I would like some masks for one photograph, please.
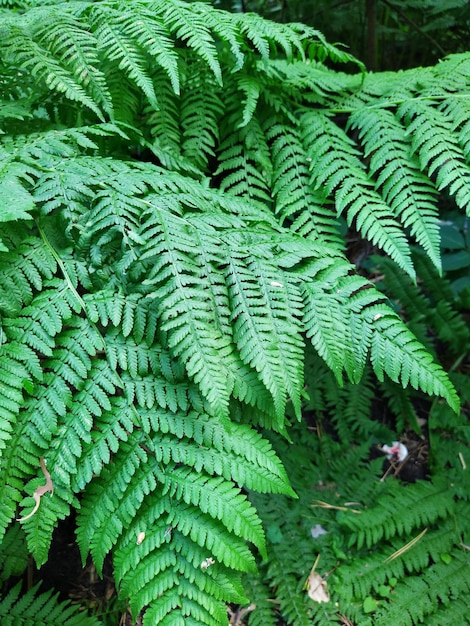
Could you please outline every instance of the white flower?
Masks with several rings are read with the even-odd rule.
[[[395,456],[399,462],[403,462],[407,458],[408,454],[408,450],[406,446],[402,443],[397,441],[393,441],[391,446],[386,445],[382,446],[382,451],[387,452],[387,457],[390,461]]]

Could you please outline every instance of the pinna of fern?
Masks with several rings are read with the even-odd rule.
[[[54,527],[74,509],[78,509],[77,538],[84,559],[90,551],[99,571],[111,551],[121,596],[129,597],[134,614],[147,607],[143,623],[226,624],[225,602],[244,602],[241,574],[256,568],[253,552],[266,553],[262,521],[242,489],[295,496],[279,458],[255,428],[261,424],[285,434],[290,421],[286,414],[302,415],[305,346],[323,359],[338,381],[360,381],[369,362],[376,375],[442,397],[457,411],[458,398],[449,378],[386,302],[384,296],[347,261],[342,242],[342,220],[354,226],[414,278],[407,228],[437,263],[435,188],[456,191],[461,206],[467,194],[466,165],[458,149],[460,129],[448,125],[445,111],[413,109],[413,90],[407,104],[389,104],[385,79],[326,75],[319,60],[350,61],[309,28],[268,23],[253,15],[230,16],[201,2],[69,2],[30,7],[20,15],[7,12],[1,27],[2,57],[10,76],[34,77],[22,87],[13,79],[6,89],[0,190],[9,205],[2,217],[2,250],[0,400],[7,412],[0,436],[1,534],[16,517],[23,517],[28,546],[38,564],[46,561]],[[423,116],[452,136],[452,153],[458,172],[441,171],[444,163],[430,148],[429,131],[420,143],[414,121]],[[397,148],[385,156],[369,134],[371,91],[390,115],[377,115],[387,143],[397,139]],[[44,458],[55,492],[42,495],[37,513],[28,517],[44,478],[39,459]],[[384,158],[388,169],[399,164],[406,183],[389,188],[379,173]],[[304,90],[278,79],[286,65],[303,76]],[[426,217],[416,209],[417,197],[426,201]],[[410,201],[403,210],[399,198],[409,189]],[[283,64],[266,71],[277,54]],[[35,95],[25,108],[24,95]],[[342,107],[347,121],[334,113]]]

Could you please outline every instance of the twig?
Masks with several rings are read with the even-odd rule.
[[[346,506],[342,506],[332,505],[326,502],[319,500],[314,500],[319,504],[313,504],[310,506],[314,508],[317,507],[328,509],[332,509],[342,511],[348,511],[357,514],[361,514],[361,511],[356,509],[352,509]]]
[[[380,0],[393,11],[394,11],[407,23],[415,30],[432,43],[440,52],[444,57],[447,53],[440,45],[436,40],[427,33],[401,10],[388,0]]]
[[[401,548],[387,558],[384,562],[387,563],[397,558],[403,554],[416,544],[424,535],[427,532],[428,528],[425,528],[422,532],[409,542]]]

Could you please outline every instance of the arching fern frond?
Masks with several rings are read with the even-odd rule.
[[[168,77],[175,95],[180,93],[180,79],[178,67],[178,55],[173,43],[170,30],[164,20],[155,19],[155,6],[133,3],[128,5],[126,12],[118,16],[118,22],[124,33],[128,34],[133,41],[137,42],[140,48],[156,61],[158,66],[162,68]],[[108,15],[105,20],[109,20]]]
[[[21,581],[11,589],[6,596],[0,599],[0,615],[5,623],[14,623],[20,626],[40,626],[46,623],[50,626],[100,626],[100,621],[95,617],[84,615],[81,608],[72,604],[68,601],[58,601],[59,593],[54,594],[53,589],[39,594],[40,583],[21,594]]]
[[[242,360],[256,369],[264,383],[272,395],[279,421],[284,413],[288,397],[292,401],[295,412],[299,415],[300,407],[300,387],[303,347],[299,325],[300,300],[298,291],[294,283],[289,283],[289,277],[278,272],[274,266],[247,259],[232,257],[227,274],[235,336]]]
[[[220,255],[216,240],[212,242],[213,249],[200,248],[196,231],[189,227],[187,221],[157,206],[148,215],[145,226],[145,237],[149,242],[141,258],[149,263],[150,274],[147,281],[155,287],[154,296],[162,301],[165,312],[162,316],[163,328],[168,334],[169,345],[175,356],[183,358],[188,372],[205,392],[209,401],[218,415],[226,418],[228,414],[228,403],[233,383],[229,371],[221,368],[222,363],[216,355],[230,352],[230,337],[225,336],[214,322],[214,314],[219,307],[227,308],[227,294],[216,286],[223,284],[215,264]],[[211,283],[215,287],[211,295]],[[218,305],[212,308],[213,301]]]
[[[371,360],[375,373],[381,381],[385,370],[394,382],[399,382],[404,386],[409,384],[416,389],[421,389],[427,393],[442,395],[454,409],[458,411],[459,401],[456,392],[449,384],[447,376],[443,376],[441,368],[433,361],[432,357],[413,336],[400,319],[393,314],[388,307],[380,306],[371,307],[368,313],[373,320],[374,331],[371,340]]]
[[[285,220],[293,220],[292,228],[302,235],[317,240],[326,236],[329,244],[333,245],[341,241],[338,235],[338,225],[336,217],[330,209],[324,205],[322,196],[313,189],[310,183],[309,158],[304,150],[298,131],[289,124],[285,123],[271,124],[268,120],[266,134],[271,143],[273,173],[273,187],[272,192],[275,199],[275,212]]]
[[[468,212],[470,201],[470,170],[457,138],[453,136],[452,131],[453,122],[435,107],[413,101],[412,103],[403,103],[398,110],[399,114],[404,120],[408,132],[413,138],[411,143],[413,151],[418,155],[422,169],[427,169],[430,177],[435,177],[438,190],[447,189],[451,195],[455,197],[457,205]]]
[[[390,407],[398,426],[417,425],[427,403],[418,392],[440,396],[457,412],[459,400],[447,374],[432,358],[437,343],[422,323],[431,319],[440,342],[455,334],[452,353],[462,360],[469,340],[449,282],[438,276],[440,208],[436,189],[462,209],[468,200],[467,60],[450,58],[436,68],[387,75],[339,74],[322,63],[351,61],[351,57],[326,43],[320,33],[301,25],[274,24],[252,14],[229,15],[204,3],[177,0],[30,2],[19,12],[4,8],[0,27],[3,77],[0,194],[1,199],[0,292],[0,537],[18,517],[25,540],[38,565],[46,561],[57,522],[77,510],[77,536],[84,560],[90,553],[98,569],[111,557],[118,593],[147,624],[227,625],[226,603],[248,603],[241,576],[255,574],[258,554],[269,559],[260,565],[267,588],[276,588],[280,603],[263,612],[269,623],[281,616],[295,624],[368,620],[361,603],[365,594],[378,595],[380,586],[364,575],[364,584],[351,582],[353,548],[375,569],[425,524],[454,558],[457,543],[435,529],[460,514],[468,482],[448,444],[454,434],[465,463],[466,429],[437,401],[429,412],[434,467],[448,470],[459,485],[440,496],[437,479],[404,491],[403,500],[411,512],[386,525],[403,493],[379,478],[382,459],[370,459],[372,440],[393,435],[376,414]],[[432,570],[421,596],[437,611],[438,596],[429,591],[432,576],[443,575],[436,550],[423,538],[423,550],[386,563],[388,576]],[[320,550],[322,572],[330,571],[331,602],[313,606],[303,587]],[[367,255],[378,247],[392,259],[357,261],[357,231],[367,242]],[[376,607],[378,616],[397,613],[391,596]],[[290,423],[305,414],[316,437]],[[468,389],[458,371],[452,377],[465,399]],[[277,454],[285,456],[298,500]],[[411,255],[408,238],[424,249]],[[434,440],[443,438],[441,465]],[[328,503],[322,511],[310,505],[315,499]],[[361,513],[352,513],[349,503],[358,500]],[[410,611],[405,619],[415,621],[423,615]],[[396,595],[407,606],[405,586]],[[420,499],[421,508],[408,506],[414,496]],[[439,600],[449,602],[448,586]],[[317,523],[328,533],[317,537]]]
[[[204,17],[207,12],[207,8],[196,5],[196,10],[193,10],[190,4],[173,0],[165,1],[156,2],[157,10],[161,11],[164,22],[171,32],[175,34],[178,38],[185,42],[188,47],[197,52],[211,70],[220,85],[222,82],[222,78],[221,69],[214,40],[208,24]],[[229,37],[233,41],[231,32],[229,30]],[[222,28],[222,22],[219,22],[219,28]]]
[[[4,21],[3,30],[7,50],[21,67],[28,71],[30,75],[44,81],[47,87],[62,93],[69,99],[79,103],[93,111],[98,117],[102,119],[101,104],[109,106],[106,89],[103,83],[103,75],[93,64],[94,51],[92,46],[93,38],[79,27],[78,23],[67,20],[68,36],[60,42],[65,47],[67,52],[71,41],[76,41],[72,67],[63,62],[64,52],[58,44],[55,51],[49,50],[49,42],[41,36],[47,35],[50,31],[41,31],[39,27],[48,21],[43,9],[33,8],[30,13],[31,21],[17,16],[14,22]],[[77,65],[81,68],[82,76],[76,76],[74,70]],[[93,99],[97,95],[98,105]],[[92,94],[87,91],[91,86]],[[54,43],[59,44],[56,37]]]
[[[220,189],[235,195],[243,196],[266,203],[270,202],[270,181],[272,169],[267,140],[264,132],[257,119],[253,118],[245,125],[240,108],[226,117],[226,124],[222,127],[223,133],[218,155],[219,166],[215,174],[221,177]],[[240,126],[238,133],[233,131]]]
[[[405,130],[390,111],[370,108],[356,112],[351,115],[349,121],[352,128],[357,128],[364,145],[364,156],[370,160],[370,173],[376,180],[376,184],[388,205],[392,207],[396,216],[424,248],[436,267],[440,268],[440,244],[438,214],[435,199],[436,193],[434,187],[427,177],[421,173],[418,164],[409,156],[409,147],[406,140]]]
[[[218,95],[213,81],[203,79],[203,73],[199,71],[193,71],[189,65],[187,78],[181,100],[182,154],[189,162],[193,163],[203,171],[207,171],[208,159],[215,156],[215,147],[219,137],[219,121],[223,108],[222,102]]]
[[[357,147],[347,135],[326,116],[316,113],[306,113],[302,118],[303,138],[310,161],[310,167],[313,183],[317,188],[324,185],[329,194],[334,194],[338,214],[345,214],[349,225],[354,224],[364,237],[380,247],[396,261],[400,267],[414,277],[408,244],[388,206],[374,189],[373,183],[369,178],[360,159]]]
[[[410,626],[420,620],[428,619],[428,615],[433,613],[438,619],[446,620],[446,614],[452,613],[452,621],[458,619],[458,613],[449,610],[455,594],[462,597],[467,611],[469,607],[465,599],[470,588],[466,571],[468,567],[468,560],[463,556],[454,558],[450,564],[439,562],[432,565],[424,571],[422,576],[413,578],[405,582],[403,586],[394,591],[394,596],[383,610],[378,610],[374,617],[374,623],[380,626],[384,626],[392,621],[401,626]]]
[[[398,535],[409,534],[413,529],[423,527],[429,524],[435,523],[439,516],[444,517],[455,510],[455,504],[452,492],[443,484],[433,484],[422,480],[404,489],[398,482],[389,487],[387,495],[379,499],[380,505],[374,510],[362,511],[360,515],[343,517],[342,521],[351,532],[350,542],[360,548],[365,544],[368,548],[379,542],[382,537],[389,538]],[[406,514],[397,516],[394,512],[397,490],[400,490],[400,499],[403,510]],[[439,507],[435,505],[439,499]]]
[[[116,62],[119,66],[146,96],[150,104],[158,108],[157,99],[153,85],[148,72],[146,55],[141,47],[141,32],[136,32],[136,26],[134,21],[130,22],[122,19],[120,12],[111,7],[101,7],[98,3],[91,12],[91,23],[95,32],[97,44],[102,50],[106,50],[106,56],[109,61]],[[153,49],[157,57],[160,51]]]

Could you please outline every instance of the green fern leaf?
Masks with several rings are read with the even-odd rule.
[[[62,93],[69,99],[77,102],[88,108],[96,114],[99,119],[103,119],[102,111],[85,89],[76,78],[73,71],[57,60],[50,52],[47,47],[44,47],[32,37],[25,19],[15,16],[14,21],[10,25],[7,20],[4,27],[8,34],[6,43],[19,66],[23,68],[32,76],[44,82],[49,89]],[[40,9],[32,9],[32,18],[37,10],[40,14],[35,16],[41,25],[47,17]]]
[[[467,211],[470,204],[470,171],[457,138],[452,134],[452,121],[446,118],[444,114],[434,107],[428,106],[422,102],[414,102],[400,105],[398,112],[405,122],[408,132],[412,137],[412,148],[419,158],[422,169],[427,169],[429,176],[435,176],[436,185],[439,190],[446,188],[455,199],[457,205]]]
[[[33,297],[33,291],[41,291],[45,279],[51,279],[56,270],[56,261],[50,251],[44,243],[36,238],[29,236],[29,232],[19,225],[6,226],[3,231],[4,240],[9,248],[8,255],[0,254],[0,269],[2,276],[2,281],[0,285],[0,309],[2,316],[14,317],[20,312],[22,305],[29,305]]]
[[[97,40],[87,29],[83,23],[69,12],[64,11],[60,12],[56,9],[37,7],[29,14],[30,22],[35,23],[34,37],[41,46],[59,60],[63,68],[69,69],[77,82],[83,89],[103,111],[112,116],[112,104],[104,73],[100,68],[100,61],[97,51]]]
[[[205,19],[205,12],[203,7],[193,10],[191,5],[177,0],[160,0],[154,3],[157,11],[161,12],[162,17],[167,28],[200,56],[213,73],[218,83],[222,85],[222,74],[216,48],[212,34]]]
[[[256,118],[252,118],[247,124],[243,126],[243,119],[239,109],[231,115],[227,115],[223,129],[224,134],[219,149],[219,167],[214,175],[221,176],[220,188],[223,192],[227,192],[269,204],[270,200],[270,180],[272,169],[270,153],[265,134]],[[239,134],[235,134],[233,129],[239,127]]]
[[[223,107],[221,99],[217,95],[216,86],[213,81],[203,79],[202,71],[193,71],[185,83],[181,101],[181,126],[183,130],[181,151],[184,157],[201,170],[207,171],[208,159],[215,156],[215,148],[219,133],[219,122]]]
[[[451,603],[455,594],[464,595],[469,591],[470,587],[466,573],[468,566],[468,559],[455,557],[450,564],[438,563],[425,570],[421,577],[414,577],[406,581],[403,585],[394,590],[393,598],[384,609],[379,609],[374,615],[374,623],[383,626],[392,623],[402,626],[410,626],[424,620],[428,614],[434,612],[439,604],[446,606],[448,611],[452,613]]]
[[[165,23],[155,18],[155,11],[153,7],[134,4],[130,4],[124,13],[119,16],[119,25],[129,37],[133,41],[162,67],[169,79],[175,95],[180,93],[180,79],[178,65],[178,55],[174,47],[170,32]]]
[[[241,494],[229,483],[220,478],[205,477],[201,472],[197,477],[185,468],[170,468],[166,471],[165,484],[165,490],[170,496],[199,507],[202,512],[222,521],[229,531],[248,540],[256,546],[265,555],[265,541],[261,523],[255,511],[246,498]]]
[[[245,61],[245,55],[242,49],[240,33],[236,22],[233,17],[224,11],[216,10],[204,3],[200,2],[195,2],[191,8],[203,21],[217,37],[219,47],[228,44],[228,51],[234,58],[236,62],[233,68],[234,72],[242,68]]]
[[[404,129],[390,111],[379,109],[361,109],[349,117],[350,127],[359,129],[359,136],[363,140],[365,157],[370,159],[370,171],[372,176],[376,178],[376,184],[386,202],[393,210],[395,215],[423,247],[435,265],[440,269],[440,241],[435,189],[427,177],[420,172],[418,165],[409,157],[409,148]]]
[[[456,130],[459,138],[459,142],[468,163],[470,154],[470,109],[468,99],[457,96],[453,96],[449,94],[442,103],[438,109],[444,114],[446,119],[452,120],[454,133]]]
[[[227,276],[230,294],[235,336],[242,360],[256,369],[273,398],[278,418],[282,423],[286,403],[289,396],[297,416],[300,410],[300,395],[303,376],[302,369],[303,342],[299,333],[300,325],[298,320],[300,300],[298,292],[294,284],[289,284],[289,277],[281,274],[273,267],[254,258],[250,259],[236,258],[232,256]],[[264,313],[269,310],[269,317]]]
[[[71,605],[69,601],[58,601],[58,593],[54,595],[52,589],[43,593],[38,593],[40,585],[38,584],[28,590],[19,598],[21,590],[21,582],[13,587],[4,598],[0,599],[0,614],[3,623],[7,625],[14,624],[18,626],[43,626],[46,622],[48,626],[100,626],[100,621],[95,617],[84,615],[80,607]]]
[[[187,221],[167,211],[155,207],[146,223],[145,238],[149,243],[141,258],[151,264],[150,274],[147,280],[156,287],[154,295],[162,301],[161,314],[164,329],[168,334],[169,347],[174,355],[183,359],[189,375],[200,385],[201,390],[219,416],[227,418],[229,398],[233,384],[231,375],[224,366],[223,356],[231,353],[230,337],[224,336],[214,321],[213,301],[222,308],[226,307],[226,294],[217,287],[221,284],[221,275],[216,269],[214,261],[219,258],[220,250],[216,248],[217,241],[212,241],[210,249],[199,248],[197,230],[190,228]],[[214,285],[214,293],[210,294],[211,284]]]
[[[269,57],[271,46],[279,46],[290,60],[296,52],[302,59],[304,56],[304,42],[308,41],[309,36],[316,39],[319,32],[301,25],[295,25],[291,27],[278,23],[269,22],[254,14],[242,14],[234,15],[237,24],[242,32],[253,44],[262,57],[266,59]]]
[[[440,517],[444,517],[455,510],[455,505],[453,493],[449,491],[446,485],[429,483],[422,481],[404,488],[397,482],[394,489],[389,488],[389,493],[379,499],[380,504],[372,509],[362,511],[360,515],[354,516],[344,516],[341,521],[351,530],[350,545],[354,544],[361,548],[364,544],[370,547],[380,541],[383,536],[387,539],[397,534],[401,535],[412,532],[416,528],[433,523]],[[406,515],[395,515],[397,497]],[[435,505],[439,500],[439,506]],[[415,505],[419,502],[420,506]]]
[[[177,464],[183,463],[193,467],[199,472],[202,468],[209,474],[217,474],[259,492],[274,492],[295,495],[291,489],[285,471],[279,463],[270,445],[255,431],[243,424],[233,424],[227,429],[217,420],[207,415],[176,413],[170,416],[167,412],[153,409],[148,416],[153,431],[172,435],[178,437],[178,446],[168,438],[160,434],[152,436],[152,447],[157,459],[168,465],[172,459]]]
[[[0,221],[5,222],[21,220],[28,220],[32,219],[30,212],[36,207],[32,196],[24,187],[15,175],[10,174],[5,176],[0,176],[0,196],[3,202],[2,211],[0,215]],[[8,251],[3,242],[1,251]]]
[[[158,108],[158,101],[151,78],[148,73],[146,56],[135,40],[135,28],[126,33],[126,22],[122,20],[120,12],[109,7],[104,8],[96,4],[91,14],[91,21],[98,48],[105,51],[107,58],[111,61],[118,62],[120,67],[125,70],[128,76],[142,91],[152,105]]]
[[[395,382],[399,382],[404,386],[410,384],[413,388],[422,390],[426,393],[444,397],[454,411],[458,413],[460,403],[458,397],[447,376],[440,366],[433,362],[432,357],[414,337],[399,318],[387,307],[378,305],[368,309],[368,314],[373,322],[374,330],[371,341],[371,361],[375,372],[379,380],[383,380],[384,371]]]
[[[267,132],[267,136],[271,141],[273,168],[273,195],[275,199],[275,212],[285,220],[293,220],[292,230],[317,241],[321,238],[325,238],[330,246],[335,244],[342,248],[342,243],[338,233],[338,225],[336,217],[329,208],[324,206],[324,198],[313,190],[310,181],[310,175],[308,167],[308,158],[303,148],[298,131],[287,124],[272,124]]]
[[[359,153],[356,146],[349,137],[326,116],[315,113],[307,113],[302,118],[304,141],[311,166],[312,182],[317,188],[324,185],[329,194],[334,194],[338,214],[345,213],[349,225],[354,224],[364,237],[380,247],[396,261],[410,276],[414,277],[414,270],[411,263],[408,243],[389,208],[375,190],[373,183],[366,174],[365,169],[359,158]]]

